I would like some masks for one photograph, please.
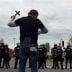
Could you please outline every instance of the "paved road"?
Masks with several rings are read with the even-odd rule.
[[[54,70],[56,69],[51,69],[51,66],[52,64],[48,62],[48,65],[47,63],[48,68],[46,69],[39,69],[38,72],[72,72],[72,69],[63,69],[65,70],[58,69]],[[9,69],[2,68],[4,69],[2,69],[1,67],[0,72],[18,72],[18,67],[17,69],[13,69],[14,63],[14,59],[12,59],[10,63],[11,64],[11,68]],[[29,70],[28,65],[27,63],[26,72],[30,72],[30,68]]]
[[[72,72],[72,70],[70,69],[63,69],[65,70],[57,69],[58,70],[47,68],[49,69],[39,69],[38,72]],[[15,69],[12,68],[8,69],[0,69],[0,72],[18,72],[18,69]],[[26,68],[26,72],[30,72],[30,69],[28,68]]]

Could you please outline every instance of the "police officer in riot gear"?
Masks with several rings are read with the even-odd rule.
[[[1,65],[3,56],[3,47],[1,46],[1,42],[0,44],[0,67],[1,69]]]
[[[4,57],[3,55],[4,58],[2,66],[3,69],[5,65],[7,67],[5,68],[10,68],[9,59],[9,51],[8,44],[6,44],[3,50],[4,50],[4,55],[3,53]]]
[[[57,68],[55,67],[59,68],[57,58],[57,44],[54,44],[54,46],[51,51],[51,52],[53,59],[53,64],[52,68],[55,69]]]
[[[4,47],[5,47],[3,42],[1,42],[0,45],[0,69],[2,66],[1,67],[2,64],[2,59],[4,59]]]
[[[68,60],[70,64],[70,69],[72,69],[72,62],[71,57],[72,59],[71,53],[71,49],[70,45],[67,45],[67,48],[65,50],[66,55],[65,58],[66,58],[65,67],[67,70]]]
[[[41,69],[47,68],[46,63],[47,58],[48,58],[47,54],[47,50],[45,46],[46,45],[41,45],[39,49],[38,47],[38,59],[39,67],[37,68],[43,68]]]
[[[44,69],[43,65],[44,55],[43,48],[41,47],[39,48],[38,49],[38,68],[43,68]]]
[[[43,46],[44,58],[43,64],[44,68],[47,68],[46,61],[48,59],[47,52],[47,48],[44,46]]]
[[[71,70],[72,68],[72,46],[71,48],[70,58],[71,62]]]
[[[63,62],[64,60],[62,56],[63,56],[63,51],[61,46],[58,46],[57,51],[57,62],[60,62],[61,68],[61,69],[65,69],[63,67]]]
[[[14,50],[15,50],[15,62],[14,69],[18,68],[17,67],[18,62],[19,58],[19,53],[20,47],[20,43],[17,43],[17,45]]]

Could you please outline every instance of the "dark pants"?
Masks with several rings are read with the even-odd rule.
[[[19,56],[16,56],[15,59],[15,63],[14,68],[17,68],[18,60],[19,60]]]
[[[66,57],[65,67],[67,70],[68,61],[70,65],[70,69],[72,69],[72,59],[70,57]]]
[[[63,65],[64,59],[63,60],[62,56],[58,56],[60,57],[56,57],[58,58],[58,62],[60,62],[61,69],[63,69]]]
[[[44,68],[43,63],[43,57],[39,57],[38,62],[38,68]]]
[[[56,69],[57,67],[59,70],[59,66],[57,57],[53,57],[53,64],[52,68]]]
[[[44,60],[43,63],[44,67],[47,68],[46,64],[46,60]]]
[[[0,68],[1,68],[2,56],[0,56]]]
[[[2,66],[3,69],[5,65],[6,68],[8,68],[9,63],[7,58],[4,58]]]
[[[37,63],[37,48],[35,46],[34,48],[32,44],[21,44],[20,48],[19,59],[19,72],[25,72],[25,69],[28,56],[29,57],[31,69],[31,72],[38,72]]]

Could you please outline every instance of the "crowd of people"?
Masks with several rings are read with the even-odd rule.
[[[63,47],[59,44],[60,45],[54,44],[54,46],[51,50],[52,62],[53,60],[52,65],[52,69],[60,69],[58,68],[64,69],[64,65],[65,65],[65,69],[69,68],[68,67],[68,63],[69,61],[69,66],[71,70],[72,68],[72,49],[69,44],[68,44],[66,48],[65,47],[61,48]],[[8,44],[0,43],[0,68],[8,68],[6,69],[10,68],[10,63],[9,63],[11,59],[11,57],[9,53],[9,51]],[[40,45],[38,49],[38,67],[39,69],[43,69],[47,68],[46,60],[47,61],[48,60],[47,49],[47,47],[46,49],[44,45]],[[19,57],[20,43],[17,43],[16,47],[14,49],[14,56],[13,54],[14,60],[14,69],[17,69],[19,58]],[[30,67],[30,61],[29,63],[29,69]]]
[[[17,12],[16,14],[11,16],[11,19],[9,23],[8,24],[9,27],[15,27],[19,26],[20,30],[20,44],[17,44],[17,45],[14,49],[15,54],[14,55],[15,59],[14,57],[15,60],[14,67],[15,70],[17,67],[18,61],[19,59],[19,72],[25,72],[26,63],[28,58],[29,58],[29,68],[31,68],[31,72],[38,72],[38,68],[43,68],[41,69],[47,68],[46,61],[48,58],[47,54],[47,50],[43,45],[38,48],[38,42],[37,44],[38,39],[38,35],[43,34],[44,34],[48,33],[48,29],[45,26],[40,20],[39,18],[38,20],[38,16],[39,14],[37,10],[32,9],[32,11],[31,9],[28,13],[28,16],[22,17],[18,19],[16,19]],[[65,59],[65,68],[67,69],[68,60],[70,64],[70,69],[72,69],[72,49],[70,45],[67,45],[67,48],[64,48],[64,51],[63,51],[61,46],[56,44],[54,44],[54,46],[51,51],[53,61],[53,65],[52,68],[54,69],[58,68],[56,69],[59,69],[59,63],[60,61],[61,69],[64,69],[64,65],[63,64]],[[11,56],[9,54],[9,49],[7,43],[6,45],[3,43],[1,43],[0,46],[0,68],[5,68],[3,67],[10,68],[10,64],[9,63],[11,59]],[[63,57],[63,53],[64,55],[66,57]]]
[[[9,52],[9,49],[8,44],[0,43],[0,68],[8,68],[6,69],[10,68],[10,63],[9,63],[11,59],[11,57],[14,57],[14,69],[17,69],[17,67],[19,59],[19,53],[20,47],[20,43],[17,43],[16,47],[14,49],[14,54],[11,56]],[[38,48],[38,68],[42,68],[40,67],[45,68],[47,68],[46,63],[46,59],[48,58],[47,55],[47,50],[44,46],[40,46],[40,48]],[[29,69],[30,67],[30,61],[29,63]]]
[[[60,43],[58,44],[60,45],[54,44],[54,46],[51,51],[52,56],[53,60],[53,64],[52,68],[54,69],[58,68],[56,69],[59,69],[59,62],[62,70],[63,68],[64,70],[64,62],[65,64],[65,69],[67,69],[68,63],[69,61],[70,66],[69,64],[70,67],[68,68],[72,69],[72,49],[69,43],[66,48],[64,46],[63,49]]]
[[[14,65],[14,69],[18,68],[17,67],[18,62],[19,58],[19,55],[20,43],[17,43],[17,46],[13,49],[15,50],[11,50],[8,46],[8,44],[0,43],[0,68],[6,68],[6,69],[10,68],[10,61],[13,56],[15,60],[14,63],[15,61]]]
[[[7,67],[5,68],[10,68],[10,66],[9,62],[11,58],[9,54],[9,51],[8,44],[0,43],[0,68],[2,68]]]

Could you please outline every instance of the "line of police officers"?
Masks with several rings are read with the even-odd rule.
[[[5,46],[4,43],[0,43],[0,68],[5,68],[3,67],[10,68],[10,63],[9,65],[10,58],[9,53],[9,49],[7,43]]]
[[[67,44],[67,48],[64,48],[64,51],[63,51],[61,46],[59,44],[59,46],[56,44],[54,44],[54,46],[51,51],[51,52],[53,59],[53,64],[52,68],[57,69],[55,68],[59,69],[59,62],[62,70],[63,69],[64,69],[63,65],[64,59],[65,57],[65,68],[67,69],[68,62],[69,60],[70,68],[71,70],[72,68],[72,49],[69,44],[68,46]]]
[[[4,68],[4,67],[6,68],[10,68],[10,64],[9,63],[11,59],[11,57],[9,53],[9,49],[7,44],[1,43],[0,44],[0,68]],[[17,45],[14,49],[15,54],[14,55],[15,58],[14,69],[18,68],[17,67],[18,62],[19,58],[19,54],[20,44],[18,42]]]
[[[56,69],[57,67],[59,70],[59,62],[62,70],[63,69],[64,69],[63,65],[64,59],[65,58],[65,67],[67,70],[67,66],[69,60],[70,65],[70,69],[72,69],[72,50],[70,46],[71,45],[67,45],[67,48],[64,48],[64,52],[62,49],[61,45],[59,43],[59,47],[57,44],[55,44],[51,51],[53,59],[53,64],[52,68]],[[47,68],[46,61],[48,59],[47,52],[47,47],[46,49],[44,45],[41,45],[38,49],[38,68],[43,68],[41,69]],[[19,50],[20,46],[18,43],[17,46],[15,48],[15,63],[14,68],[17,68],[17,64],[19,59]],[[30,69],[30,65],[29,63],[29,67]],[[64,56],[65,56],[66,57],[64,57]]]
[[[54,44],[54,47],[52,48],[51,53],[53,58],[53,65],[52,66],[53,69],[56,69],[56,68],[59,69],[59,63],[60,63],[61,69],[64,69],[64,67],[63,67],[64,57],[63,57],[63,53],[65,55],[65,67],[67,70],[68,60],[70,65],[70,69],[72,69],[72,48],[70,47],[70,45],[67,45],[67,48],[64,49],[64,51],[62,50],[62,47],[60,45],[58,46],[57,44]],[[11,57],[9,56],[9,48],[8,48],[8,45],[4,45],[4,43],[0,43],[0,68],[4,68],[4,65],[6,68],[10,68],[9,60],[10,61]],[[47,56],[47,50],[44,45],[43,45],[38,48],[38,68],[43,68],[44,69],[44,68],[47,68],[46,61],[48,59],[48,56]],[[14,69],[16,69],[17,68],[18,60],[19,60],[19,49],[20,49],[20,44],[19,43],[17,43],[17,46],[14,48],[14,51],[15,51],[14,57],[15,57]],[[2,60],[3,59],[3,60]],[[3,61],[3,62],[2,62]]]
[[[46,63],[47,58],[48,58],[47,54],[47,50],[44,46],[43,44],[39,49],[38,47],[38,68],[44,68],[42,69],[47,68]],[[19,54],[20,44],[18,43],[14,50],[15,52],[15,57],[14,55],[15,59],[15,63],[14,68],[15,70],[17,67],[18,62],[19,58]],[[30,61],[29,63],[29,69],[30,67]]]

